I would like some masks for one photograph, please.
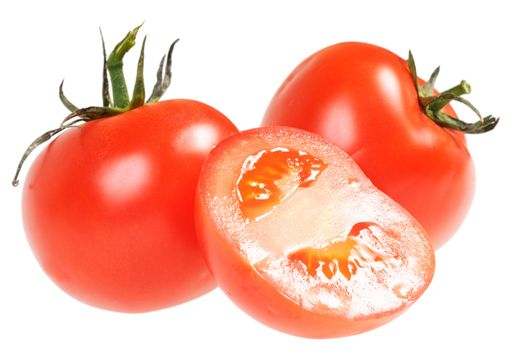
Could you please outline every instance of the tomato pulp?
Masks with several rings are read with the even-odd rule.
[[[140,107],[120,115],[92,121],[66,131],[45,148],[34,162],[27,176],[23,193],[23,217],[26,234],[32,249],[45,272],[65,291],[83,302],[99,307],[118,311],[131,312],[149,311],[181,303],[210,291],[215,285],[197,245],[193,221],[195,190],[200,170],[210,150],[223,138],[236,132],[235,126],[222,114],[208,105],[190,100],[170,100]]]
[[[399,205],[375,188],[346,153],[317,135],[297,129],[282,127],[266,127],[242,132],[225,139],[211,153],[203,168],[197,187],[196,214],[196,228],[208,265],[218,284],[233,301],[256,319],[278,330],[303,337],[321,338],[347,336],[374,328],[391,320],[416,301],[430,283],[434,269],[434,253],[422,227]]]
[[[347,42],[325,48],[309,57],[294,69],[278,90],[269,105],[262,125],[280,125],[296,127],[320,134],[346,151],[358,164],[374,185],[404,207],[422,224],[436,249],[445,243],[457,230],[467,213],[473,197],[475,177],[472,159],[467,149],[464,133],[439,126],[422,112],[414,83],[406,61],[386,49],[365,43]],[[448,104],[443,110],[451,116],[457,116]]]

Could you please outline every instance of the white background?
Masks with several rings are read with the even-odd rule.
[[[526,262],[527,229],[525,223],[527,127],[525,82],[527,61],[525,12],[513,1],[472,2],[452,1],[417,2],[391,1],[279,1],[275,2],[183,1],[90,1],[61,3],[50,1],[5,1],[0,10],[1,43],[0,66],[1,120],[0,219],[0,349],[174,349],[201,348],[262,349],[373,349],[526,348],[525,317],[527,313]],[[216,107],[243,129],[257,126],[274,91],[294,66],[314,51],[341,41],[365,41],[381,45],[406,58],[408,48],[413,50],[421,77],[426,77],[438,63],[443,67],[437,87],[445,89],[465,78],[474,87],[471,99],[484,113],[494,113],[502,118],[496,130],[488,134],[467,137],[477,172],[477,191],[471,211],[457,235],[438,252],[436,276],[427,292],[409,311],[391,323],[367,333],[343,339],[311,340],[289,336],[265,327],[241,312],[218,290],[190,303],[157,312],[133,315],[103,311],[77,302],[58,289],[39,267],[28,246],[21,223],[20,206],[21,189],[9,186],[18,159],[27,144],[43,131],[55,127],[67,113],[57,98],[58,83],[66,77],[65,90],[75,103],[84,106],[100,103],[101,52],[98,27],[103,28],[109,49],[130,29],[145,20],[141,34],[148,33],[146,68],[147,86],[152,86],[156,64],[174,38],[182,38],[175,51],[173,83],[165,98],[195,98]],[[138,51],[137,47],[126,63],[132,78]],[[464,108],[460,108],[461,117],[473,118]]]

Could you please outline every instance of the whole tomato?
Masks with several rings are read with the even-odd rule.
[[[165,75],[160,74],[153,96],[146,105],[136,107],[131,104],[140,99],[135,91],[131,100],[114,86],[114,101],[107,106],[77,109],[61,94],[63,101],[73,111],[61,127],[42,135],[27,151],[59,131],[65,131],[46,147],[36,159],[28,172],[23,191],[23,221],[29,243],[41,266],[59,287],[81,301],[102,308],[127,312],[144,312],[175,305],[199,296],[213,289],[216,285],[198,248],[194,230],[193,213],[195,190],[200,170],[211,149],[223,138],[237,132],[236,127],[223,115],[212,107],[197,101],[182,99],[156,102],[169,83],[172,46],[168,59]],[[119,81],[121,70],[116,71],[108,65],[113,84]],[[131,31],[125,40],[132,41],[136,34]],[[116,56],[109,55],[108,64]]]
[[[466,145],[464,132],[477,133],[488,131],[496,125],[497,120],[490,115],[471,125],[459,120],[448,102],[456,100],[473,107],[460,96],[469,92],[471,87],[463,81],[460,85],[439,94],[434,89],[434,82],[439,70],[435,71],[428,83],[424,84],[415,74],[413,59],[408,62],[386,49],[369,44],[356,42],[344,42],[318,51],[298,65],[277,91],[269,105],[263,120],[263,125],[280,125],[300,128],[320,134],[345,150],[358,164],[376,186],[404,207],[423,225],[436,249],[442,245],[454,234],[468,212],[474,192],[475,177],[473,163]]]

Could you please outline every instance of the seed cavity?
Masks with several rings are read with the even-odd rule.
[[[397,254],[390,249],[384,246],[379,238],[379,234],[385,234],[385,230],[379,225],[371,222],[361,222],[354,225],[346,237],[337,239],[322,247],[310,247],[302,248],[293,252],[288,255],[289,260],[299,261],[305,268],[309,276],[313,277],[325,278],[330,280],[339,275],[347,280],[351,280],[352,276],[357,274],[360,269],[368,269],[376,274],[386,269],[391,268],[401,263],[400,258]]]
[[[278,205],[288,198],[300,187],[310,187],[327,166],[323,161],[303,151],[289,149],[282,147],[277,147],[269,150],[265,149],[247,157],[242,166],[236,185],[237,196],[242,214],[250,220],[256,221],[267,215]]]

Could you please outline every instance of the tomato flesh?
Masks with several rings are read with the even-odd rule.
[[[316,338],[346,336],[377,327],[401,313],[423,293],[432,278],[434,267],[433,250],[421,226],[401,207],[375,188],[347,154],[316,135],[296,129],[280,127],[267,127],[243,132],[223,140],[212,152],[202,171],[198,185],[196,207],[196,222],[198,237],[204,250],[208,265],[218,284],[239,306],[260,321],[279,330],[300,336]],[[262,188],[265,195],[256,199]]]

